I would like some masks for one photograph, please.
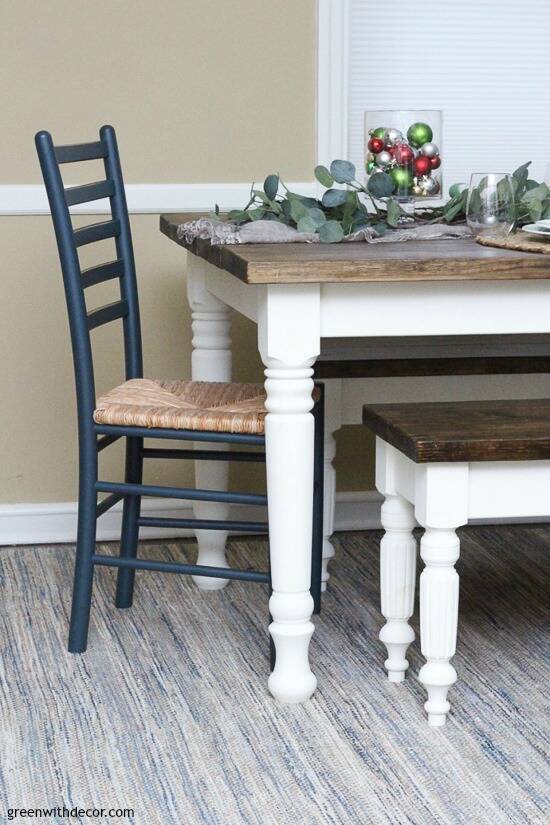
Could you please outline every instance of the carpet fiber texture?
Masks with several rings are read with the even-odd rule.
[[[65,650],[74,547],[6,548],[0,551],[0,821],[8,822],[8,808],[133,808],[132,817],[70,820],[85,822],[131,822],[140,825],[337,825],[344,823],[376,825],[521,825],[548,822],[548,669],[547,665],[549,525],[466,528],[462,530],[460,632],[455,664],[460,679],[451,692],[452,710],[446,727],[429,729],[423,712],[424,693],[416,678],[421,662],[418,640],[410,650],[411,669],[404,685],[389,684],[383,670],[384,650],[376,638],[381,625],[378,594],[378,533],[337,535],[333,574],[311,646],[311,661],[320,683],[314,698],[302,706],[280,706],[268,694],[267,592],[263,586],[233,582],[224,591],[200,593],[188,577],[138,572],[134,608],[118,612],[113,605],[114,571],[97,569],[89,648],[83,656],[69,655]],[[265,566],[266,540],[250,538],[231,542],[229,560],[240,567]],[[194,542],[141,545],[140,555],[175,560],[195,558]],[[69,822],[54,814],[47,822]],[[115,553],[113,544],[101,550]]]

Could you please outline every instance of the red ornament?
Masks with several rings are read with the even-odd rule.
[[[425,156],[421,155],[414,159],[414,171],[416,175],[426,175],[431,169],[431,159]]]
[[[414,152],[408,144],[397,144],[394,151],[393,155],[399,166],[405,166],[411,164],[414,158]]]
[[[368,143],[368,148],[371,153],[377,154],[384,149],[384,141],[377,137],[372,137]]]
[[[439,168],[441,164],[441,160],[439,155],[434,155],[434,156],[430,158],[430,166],[432,170]]]

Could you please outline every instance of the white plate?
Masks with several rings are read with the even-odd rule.
[[[550,238],[550,221],[542,221],[535,224],[529,224],[522,227],[522,231],[523,231],[531,235],[537,235],[535,236]]]

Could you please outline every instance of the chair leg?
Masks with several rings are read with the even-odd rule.
[[[311,579],[310,592],[314,602],[314,613],[318,615],[321,611],[322,578],[323,564],[323,548],[324,538],[323,531],[324,495],[324,458],[323,454],[324,440],[324,420],[323,389],[321,384],[321,399],[316,403],[313,413],[315,424],[314,447],[314,488],[313,511],[312,548]]]
[[[95,551],[96,529],[96,506],[97,496],[95,488],[97,477],[97,455],[95,441],[81,449],[79,491],[78,521],[75,566],[68,648],[70,653],[81,653],[86,651],[93,584],[93,566],[92,557]]]
[[[120,553],[120,557],[129,558],[135,558],[137,553],[138,535],[139,530],[137,522],[140,514],[141,497],[137,496],[128,496],[124,498]],[[126,448],[126,465],[125,478],[127,482],[142,484],[143,458],[142,454],[143,438],[128,437]],[[128,608],[132,606],[135,575],[135,570],[120,568],[118,572],[115,603],[117,608]]]

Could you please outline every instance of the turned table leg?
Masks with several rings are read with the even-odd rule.
[[[228,307],[208,292],[205,282],[205,262],[189,255],[188,288],[188,298],[192,313],[192,379],[198,381],[231,381],[231,358],[230,313]],[[219,567],[228,567],[225,552],[227,535],[226,531],[195,530],[198,547],[197,564]],[[229,462],[204,461],[196,460],[195,465],[195,484],[197,488],[206,489],[226,490],[228,485]],[[227,520],[229,516],[229,505],[224,503],[193,502],[194,516],[199,519],[216,520]],[[228,580],[207,577],[193,576],[194,581],[201,590],[216,590],[228,585]],[[220,449],[217,445],[200,443],[200,449]]]
[[[324,381],[324,475],[323,523],[323,542],[321,586],[322,591],[326,590],[329,578],[328,565],[335,553],[331,538],[334,528],[336,473],[333,463],[336,453],[336,442],[333,434],[341,427],[341,404],[342,382],[339,378]]]
[[[389,680],[393,682],[402,682],[409,664],[406,658],[406,652],[415,635],[408,621],[413,612],[416,562],[416,542],[412,534],[415,524],[413,506],[401,496],[388,495],[382,506],[382,523],[385,533],[381,541],[380,558],[381,611],[387,622],[380,632],[379,637],[387,649],[388,657],[385,662]]]

